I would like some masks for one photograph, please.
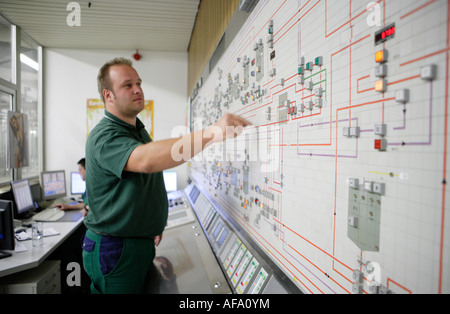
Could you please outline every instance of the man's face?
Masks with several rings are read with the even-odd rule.
[[[141,80],[135,69],[127,65],[115,65],[110,68],[109,76],[112,84],[113,91],[107,91],[105,99],[113,104],[118,113],[127,117],[136,117],[144,108],[144,94],[141,87]]]
[[[85,179],[86,173],[85,168],[80,164],[78,164],[78,167],[79,173],[81,176],[83,180],[84,182],[86,178]]]

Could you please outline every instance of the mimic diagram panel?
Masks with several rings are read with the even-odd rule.
[[[373,294],[450,293],[450,212],[450,195],[447,188],[450,25],[450,0],[260,0],[209,76],[191,99],[191,130],[197,130],[212,125],[226,113],[237,114],[253,123],[240,136],[209,147],[191,161],[191,177],[287,276],[304,293]],[[247,270],[242,266],[238,274],[243,277]],[[245,265],[251,265],[252,257],[247,255]]]

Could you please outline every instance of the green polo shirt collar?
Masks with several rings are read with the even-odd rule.
[[[105,117],[112,121],[130,129],[135,130],[139,130],[143,128],[145,128],[145,126],[139,118],[136,118],[136,126],[130,124],[122,120],[106,110],[105,111]]]

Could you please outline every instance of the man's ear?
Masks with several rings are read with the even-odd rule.
[[[107,89],[103,89],[102,94],[103,92],[103,96],[105,100],[105,102],[112,102],[114,98],[113,99],[114,95],[113,92]]]

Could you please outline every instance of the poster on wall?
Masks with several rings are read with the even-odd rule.
[[[24,114],[16,112],[8,111],[7,117],[8,121],[8,150],[9,168],[20,168],[29,166],[28,145],[28,131],[27,116]]]
[[[87,99],[87,135],[88,137],[91,131],[104,116],[104,111],[105,109],[103,101],[100,99]],[[146,100],[145,103],[144,109],[138,116],[145,126],[151,137],[153,140],[154,127],[153,129],[154,111],[154,104],[153,100]]]

